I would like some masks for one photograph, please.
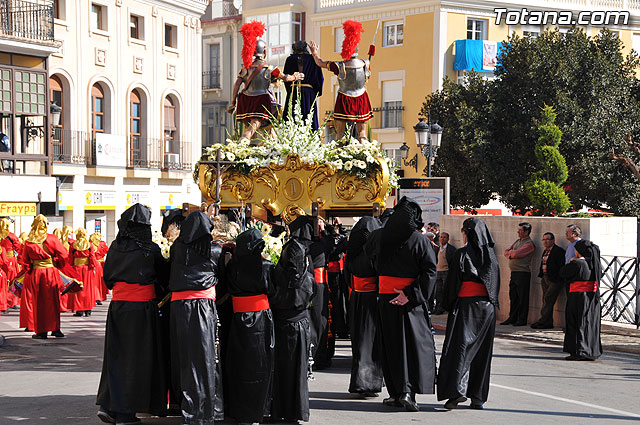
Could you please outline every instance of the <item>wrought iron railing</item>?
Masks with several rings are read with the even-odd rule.
[[[602,319],[614,322],[632,324],[640,329],[640,275],[639,271],[640,263],[638,257],[605,256],[601,256],[602,274],[600,285],[600,291],[602,311]]]
[[[153,138],[128,139],[126,163],[122,166],[136,168],[189,171],[192,167],[191,148],[191,142]],[[84,131],[66,130],[55,126],[52,136],[52,155],[54,163],[82,165],[97,165],[96,156],[96,142],[92,134]]]
[[[202,90],[211,89],[217,89],[221,88],[220,81],[220,73],[217,71],[203,71],[202,74]]]
[[[0,0],[0,36],[37,41],[41,41],[54,42],[54,4],[53,0],[28,1],[20,0]]]
[[[386,106],[373,108],[374,117],[370,127],[377,129],[392,128],[402,128],[402,115],[405,107],[401,105],[395,106]]]

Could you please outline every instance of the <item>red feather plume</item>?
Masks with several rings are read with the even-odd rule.
[[[253,59],[257,42],[257,38],[262,36],[266,29],[265,24],[259,21],[252,21],[242,25],[239,31],[242,35],[243,39],[242,58],[244,66],[248,69],[253,62]]]
[[[344,61],[349,60],[355,52],[357,47],[360,42],[361,38],[361,34],[364,30],[361,23],[357,21],[352,20],[348,20],[343,23],[344,39],[342,46],[341,56]]]

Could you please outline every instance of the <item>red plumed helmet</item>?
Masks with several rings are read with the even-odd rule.
[[[348,20],[343,23],[344,39],[342,46],[341,56],[344,61],[349,60],[353,54],[354,54],[361,39],[361,34],[364,30],[361,23],[353,20]]]
[[[266,29],[265,24],[259,21],[252,21],[242,25],[239,31],[242,35],[243,39],[242,58],[244,66],[248,69],[253,62],[253,59],[256,47],[258,37],[261,37],[264,33]]]

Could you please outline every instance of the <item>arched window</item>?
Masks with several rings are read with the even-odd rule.
[[[170,96],[166,96],[163,104],[164,112],[164,151],[165,155],[164,168],[178,168],[180,161],[180,144],[178,136],[178,120],[179,116],[176,104],[177,102]]]
[[[65,154],[63,144],[64,106],[63,85],[59,77],[55,75],[52,75],[49,80],[51,108],[53,109],[53,104],[57,105],[60,109],[60,115],[57,123],[51,121],[53,160],[56,161],[65,161]]]
[[[146,161],[143,154],[144,154],[142,147],[142,105],[141,98],[137,90],[133,89],[131,93],[129,101],[130,107],[130,161],[129,165],[134,167],[137,166],[146,166]]]
[[[101,86],[97,83],[92,86],[91,93],[91,125],[92,135],[95,139],[95,133],[105,133],[105,105],[104,92]]]

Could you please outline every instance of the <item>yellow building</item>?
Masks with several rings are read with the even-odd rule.
[[[487,40],[501,42],[511,33],[534,36],[547,28],[558,27],[560,31],[567,31],[570,26],[562,24],[561,10],[570,10],[574,19],[594,11],[608,12],[606,16],[593,16],[596,21],[601,18],[610,19],[607,28],[617,32],[625,46],[625,55],[633,47],[640,52],[640,2],[631,0],[602,1],[598,0],[535,1],[483,1],[461,0],[452,1],[332,0],[316,0],[314,12],[311,16],[311,38],[319,42],[321,57],[325,60],[340,60],[339,54],[343,35],[341,25],[344,20],[353,19],[362,22],[365,31],[360,46],[360,57],[365,56],[379,24],[379,29],[376,41],[376,53],[371,64],[372,75],[366,87],[374,110],[374,117],[370,122],[374,139],[380,140],[388,153],[399,159],[403,140],[410,148],[408,159],[402,166],[405,178],[426,176],[426,160],[417,147],[413,127],[418,121],[418,115],[426,95],[441,88],[444,76],[456,81],[464,81],[466,69],[454,70],[455,55],[464,55],[463,51],[456,51],[456,40]],[[507,12],[511,12],[511,23],[523,9],[552,12],[547,18],[547,25],[507,25]],[[322,117],[332,109],[337,90],[337,79],[326,73],[325,84],[319,108]],[[582,25],[588,35],[595,35],[602,26]],[[500,24],[496,24],[496,8],[505,8]],[[618,24],[613,23],[618,11],[621,15]],[[560,15],[553,26],[553,12]],[[492,78],[492,72],[485,72],[486,78]]]

